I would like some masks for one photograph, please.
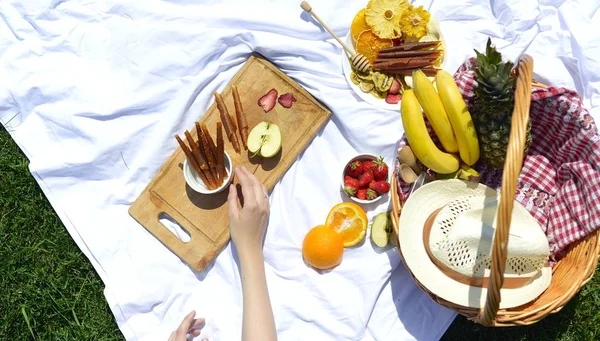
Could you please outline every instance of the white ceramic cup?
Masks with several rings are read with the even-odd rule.
[[[208,188],[197,173],[190,164],[186,158],[183,164],[183,173],[187,184],[195,191],[204,194],[211,194],[218,193],[229,186],[233,178],[231,172],[232,174],[233,165],[230,156],[225,152],[224,166],[226,170],[226,177],[222,185],[216,189],[210,190]]]

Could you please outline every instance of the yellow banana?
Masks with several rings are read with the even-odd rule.
[[[408,142],[417,158],[427,167],[439,174],[447,174],[457,171],[459,167],[459,158],[455,155],[441,151],[435,144],[431,138],[427,130],[419,102],[416,97],[412,89],[404,90],[401,105],[401,115],[403,124]]]
[[[420,69],[413,71],[412,75],[414,92],[433,129],[445,150],[450,153],[455,153],[459,151],[456,139],[450,121],[437,92],[432,83]]]
[[[452,125],[457,141],[461,159],[470,166],[476,163],[479,158],[480,153],[477,135],[472,119],[465,102],[452,76],[446,71],[441,70],[437,72],[435,79],[439,96]]]

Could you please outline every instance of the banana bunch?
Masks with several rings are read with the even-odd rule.
[[[457,172],[460,166],[460,159],[466,164],[472,166],[479,158],[479,146],[475,129],[469,112],[457,86],[452,76],[447,72],[442,70],[437,72],[435,79],[437,90],[432,83],[421,70],[415,70],[412,75],[413,81],[413,89],[404,92],[401,107],[401,114],[408,142],[418,159],[427,167],[439,174],[449,174]],[[422,115],[421,107],[445,151],[440,150],[435,144],[429,135]]]

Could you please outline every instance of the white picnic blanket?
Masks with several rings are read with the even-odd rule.
[[[299,8],[300,1],[89,0],[85,1],[36,0],[0,1],[0,120],[30,160],[30,170],[72,236],[106,284],[105,295],[122,333],[129,340],[164,340],[192,308],[208,320],[203,334],[213,340],[237,340],[240,336],[242,298],[235,256],[228,245],[204,273],[195,273],[127,214],[129,207],[177,145],[173,135],[188,129],[211,104],[213,91],[221,91],[253,50],[265,56],[331,109],[333,117],[275,187],[271,199],[272,208],[264,250],[268,285],[280,340],[438,340],[454,318],[454,313],[432,302],[416,286],[400,262],[396,249],[378,250],[368,240],[360,247],[346,250],[342,265],[322,275],[303,265],[300,243],[308,229],[323,222],[330,208],[341,200],[338,178],[345,161],[360,151],[383,155],[391,165],[396,144],[403,131],[398,112],[376,109],[355,97],[343,76],[340,46]],[[577,90],[597,121],[600,117],[600,14],[598,1],[519,0],[477,1],[440,1],[419,1],[438,18],[448,49],[446,69],[452,72],[491,36],[505,56],[513,59],[524,52],[534,56],[536,80]],[[365,0],[312,1],[313,8],[339,35],[344,36],[355,13],[366,4]],[[384,200],[368,209],[369,218],[389,208]]]

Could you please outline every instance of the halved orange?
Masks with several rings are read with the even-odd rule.
[[[368,225],[368,220],[365,211],[357,204],[349,202],[344,202],[334,206],[329,213],[326,220],[326,226],[338,232],[343,237],[344,247],[350,247],[356,245],[365,238]]]

